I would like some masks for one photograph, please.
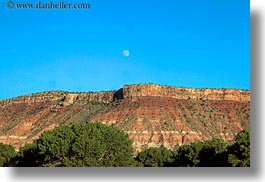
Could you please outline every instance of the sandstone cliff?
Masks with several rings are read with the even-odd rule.
[[[59,91],[51,91],[49,92],[45,92],[23,96],[18,97],[0,101],[0,105],[4,106],[10,104],[19,104],[23,103],[32,104],[40,102],[44,102],[59,101],[59,100],[66,103],[65,104],[75,103],[73,102],[78,101],[87,102],[96,101],[104,103],[109,103],[113,101],[113,96],[115,92],[114,91],[102,92],[89,92],[75,93]]]
[[[240,101],[244,102],[250,101],[250,91],[245,90],[233,89],[200,89],[188,88],[176,87],[164,86],[152,84],[138,84],[136,85],[126,85],[121,89],[117,91],[99,92],[91,92],[73,93],[60,91],[50,92],[44,92],[5,100],[0,101],[1,105],[13,104],[24,103],[32,103],[61,100],[67,103],[69,99],[73,102],[78,101],[88,102],[95,101],[106,103],[110,103],[115,100],[124,99],[136,99],[141,97],[150,96],[161,97],[165,98],[186,99],[222,100]]]
[[[250,91],[237,90],[233,89],[200,89],[186,88],[174,87],[164,86],[152,84],[140,84],[136,85],[127,85],[123,87],[123,98],[137,98],[147,96],[168,97],[172,98],[181,99],[192,99],[217,100],[222,100],[243,101],[250,101]]]

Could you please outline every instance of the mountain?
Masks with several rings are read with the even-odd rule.
[[[39,137],[44,131],[52,129],[59,125],[75,123],[96,122],[101,122],[107,125],[112,125],[127,132],[129,136],[133,141],[134,148],[139,151],[145,148],[164,146],[168,148],[173,148],[180,145],[195,141],[208,140],[214,138],[221,138],[227,141],[232,140],[237,133],[250,126],[250,90],[228,89],[211,89],[207,88],[199,89],[156,85],[154,84],[138,84],[136,85],[126,85],[122,88],[116,91],[98,92],[88,92],[76,93],[60,91],[52,91],[33,94],[0,101],[0,142],[12,144],[17,148],[27,142],[31,142]]]

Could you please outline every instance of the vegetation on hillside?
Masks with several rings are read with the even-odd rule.
[[[58,167],[75,167],[92,166],[98,167],[109,166],[107,167],[116,166],[130,166],[133,161],[133,150],[132,143],[127,134],[113,127],[109,127],[100,123],[90,123],[86,124],[65,125],[58,127],[52,131],[48,131],[43,133],[40,138],[24,147],[19,151],[18,166],[35,166]]]
[[[0,166],[13,166],[68,167],[80,167],[84,166],[93,167],[135,166],[152,167],[213,167],[217,166],[230,167],[250,167],[250,132],[248,128],[238,134],[233,142],[227,143],[220,139],[213,139],[209,141],[201,142],[196,142],[180,146],[175,150],[171,150],[164,148],[153,148],[145,149],[135,156],[133,154],[132,142],[124,132],[116,128],[107,126],[100,123],[87,123],[83,124],[63,125],[58,127],[51,131],[44,132],[39,139],[35,140],[32,144],[27,144],[20,148],[19,152],[15,152],[14,148],[10,145],[0,144]]]
[[[0,166],[5,166],[10,163],[11,159],[15,157],[17,155],[13,146],[12,145],[4,144],[0,143]]]

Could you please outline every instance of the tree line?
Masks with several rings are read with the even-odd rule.
[[[12,145],[4,144],[0,143],[0,166],[29,167],[117,167],[194,167],[250,167],[250,132],[248,128],[237,134],[233,142],[225,142],[220,139],[214,139],[202,142],[196,142],[180,146],[174,150],[163,148],[153,148],[145,149],[135,156],[131,141],[126,133],[116,128],[98,122],[93,123],[66,125],[60,126],[51,131],[46,131],[36,140],[31,143],[27,143],[16,152]]]

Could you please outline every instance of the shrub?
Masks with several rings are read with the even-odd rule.
[[[113,127],[109,127],[100,123],[88,123],[86,124],[78,124],[58,127],[51,131],[44,132],[41,137],[25,148],[22,148],[21,153],[23,157],[20,160],[20,166],[51,166],[58,167],[67,166],[71,167],[92,166],[94,167],[99,166],[105,167],[110,166],[133,166],[133,150],[132,143],[127,134]]]

